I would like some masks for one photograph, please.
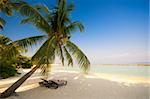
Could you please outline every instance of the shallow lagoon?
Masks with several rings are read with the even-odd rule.
[[[116,66],[112,65],[114,66],[110,65],[111,66],[107,65],[92,65],[90,71],[92,73],[100,73],[116,75],[122,75],[126,76],[137,77],[150,78],[150,66],[123,66],[125,65],[121,66],[122,65],[117,66],[116,64]],[[78,67],[74,66],[73,68],[71,67],[56,66],[58,65],[54,66],[53,67],[52,71],[81,71]]]

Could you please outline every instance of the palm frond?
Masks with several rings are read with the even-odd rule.
[[[8,16],[12,16],[13,12],[13,10],[11,6],[7,5],[3,7],[2,6],[1,11]]]
[[[62,48],[60,44],[58,44],[57,51],[57,55],[59,56],[63,66],[64,66],[64,57]]]
[[[72,3],[67,6],[67,11],[69,12],[73,11],[75,7],[74,3]]]
[[[14,42],[9,38],[3,35],[0,35],[0,58],[3,58],[3,60],[10,60],[14,57],[15,57],[20,54],[19,49],[19,47],[12,43]]]
[[[40,66],[41,72],[41,74],[47,78],[48,78],[48,74],[51,70],[51,64],[48,59],[45,58],[43,59],[45,63],[46,62],[48,64],[44,64]]]
[[[32,60],[35,64],[39,65],[39,66],[41,69],[41,73],[46,76],[47,76],[48,73],[51,67],[51,64],[54,62],[55,58],[55,47],[56,47],[55,43],[56,45],[55,41],[56,43],[55,37],[53,37],[49,39],[45,41],[45,42],[39,49],[32,58]]]
[[[79,22],[74,22],[70,24],[66,27],[65,31],[66,30],[68,32],[72,32],[77,30],[75,29],[79,29],[81,33],[82,32],[84,31],[84,26]]]
[[[79,48],[73,43],[69,41],[66,43],[66,47],[69,51],[69,52],[73,53],[71,54],[73,55],[80,66],[81,68],[82,69],[87,72],[88,71],[90,67],[90,63],[88,59],[84,53],[79,49],[81,48]]]
[[[56,45],[55,44],[56,40],[55,42],[55,37],[53,37],[49,39],[44,42],[44,43],[38,50],[34,55],[32,58],[32,61],[36,61],[35,62],[44,58],[45,56],[46,58],[51,60],[52,63],[54,61],[52,60],[56,57],[54,57],[55,53],[54,55],[55,47]]]
[[[38,4],[40,5],[36,5],[35,8],[39,11],[46,12],[44,13],[49,14],[50,10],[49,9],[46,5],[42,4]]]
[[[7,45],[11,42],[13,41],[9,38],[5,36],[0,34],[0,45]]]
[[[73,66],[73,59],[68,51],[65,46],[63,47],[65,56],[67,61],[68,61],[68,67],[69,65]]]
[[[36,45],[46,39],[46,36],[44,35],[40,35],[42,36],[35,36],[23,39],[15,41],[13,43],[24,49],[26,49],[30,46]]]
[[[34,15],[33,17],[29,17],[22,20],[21,21],[21,22],[19,23],[24,24],[33,22]]]
[[[34,25],[40,30],[44,31],[46,33],[51,33],[51,27],[47,21],[46,21],[45,17],[42,16],[36,7],[33,7],[26,3],[23,3],[20,7],[19,11],[22,16],[26,16],[27,18],[21,21],[23,22],[20,22],[24,24],[27,23],[32,22],[33,24]],[[41,9],[43,9],[42,7]]]
[[[6,21],[2,18],[0,16],[0,29],[3,29],[3,27],[6,23]]]
[[[21,53],[19,52],[19,50],[20,52],[19,47],[12,43],[11,43],[5,47],[5,52],[4,50],[5,54],[4,52],[4,58],[8,60],[10,60],[14,57],[15,57]]]

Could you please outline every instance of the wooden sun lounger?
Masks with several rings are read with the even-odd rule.
[[[49,80],[41,79],[44,81],[38,83],[40,84],[38,85],[43,86],[49,88],[56,89],[61,86],[65,86],[67,83],[67,81],[63,80]]]

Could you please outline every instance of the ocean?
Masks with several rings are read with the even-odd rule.
[[[107,65],[91,65],[91,67],[89,73],[100,73],[114,75],[126,76],[135,77],[150,78],[150,66],[128,66],[122,65],[124,66],[118,65],[109,65],[111,66]],[[73,67],[61,66],[55,65],[57,66],[53,66],[52,71],[71,71],[82,72],[82,71],[79,67],[75,66]]]

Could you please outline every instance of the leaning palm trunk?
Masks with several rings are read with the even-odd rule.
[[[34,68],[22,77],[11,86],[6,90],[2,93],[1,93],[0,97],[3,98],[8,97],[14,93],[16,89],[20,87],[25,81],[26,80],[38,69],[38,66],[35,66]]]

